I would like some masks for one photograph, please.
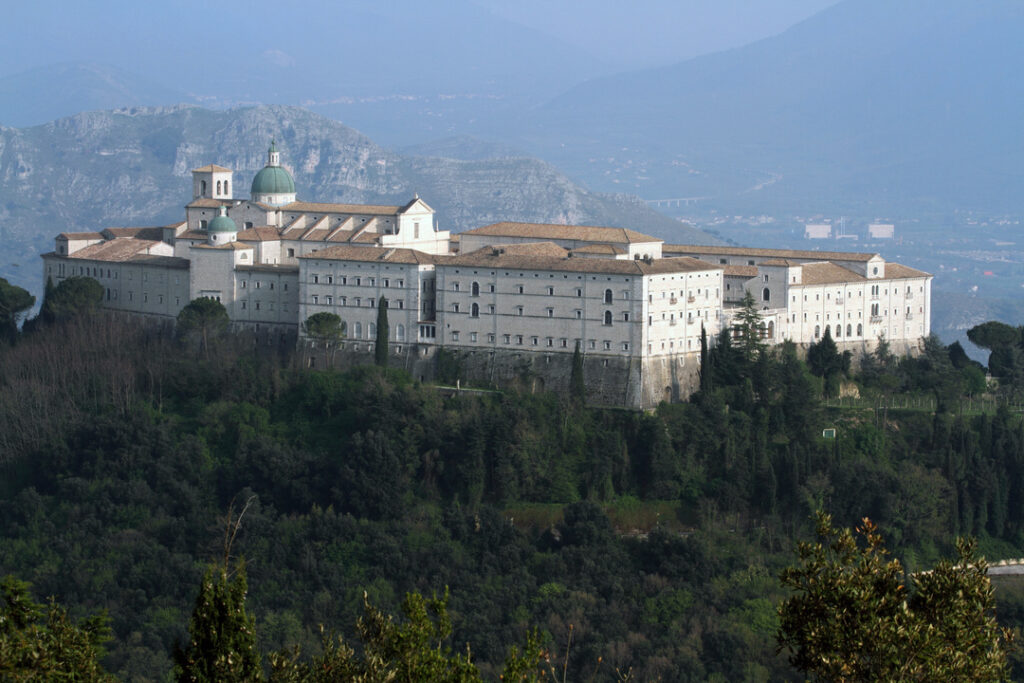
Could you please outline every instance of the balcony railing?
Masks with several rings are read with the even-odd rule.
[[[914,293],[912,292],[907,292],[905,296],[906,299],[909,300],[913,300],[914,298]]]
[[[696,299],[694,295],[693,297],[692,295],[687,297],[687,302],[690,303],[695,303]]]
[[[840,305],[844,304],[845,300],[844,297],[836,297],[835,302],[836,304]]]
[[[882,316],[878,315],[874,315],[870,317],[870,322],[873,323],[879,323],[883,320]]]
[[[676,305],[678,302],[677,298],[673,296],[673,297],[670,298],[669,301],[671,305]]]

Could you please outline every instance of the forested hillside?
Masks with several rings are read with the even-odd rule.
[[[252,498],[233,549],[247,564],[250,612],[264,653],[294,644],[311,654],[320,650],[319,624],[350,637],[367,595],[371,603],[396,615],[405,592],[449,593],[453,651],[464,652],[467,641],[484,675],[496,679],[507,651],[534,625],[559,658],[568,650],[569,680],[610,680],[631,669],[635,680],[798,680],[784,655],[776,655],[777,606],[785,595],[777,574],[793,560],[794,541],[811,536],[813,510],[824,508],[846,527],[870,515],[911,571],[951,554],[956,534],[975,534],[989,559],[1024,555],[1024,425],[1012,406],[1016,369],[991,393],[961,351],[930,341],[920,358],[899,361],[882,352],[864,361],[853,385],[848,361],[824,341],[803,361],[787,346],[767,352],[755,342],[711,345],[701,392],[688,404],[664,405],[652,413],[591,409],[569,398],[505,393],[467,394],[419,384],[400,372],[370,366],[346,373],[300,370],[288,348],[255,347],[247,336],[221,336],[204,355],[166,332],[129,321],[86,314],[33,327],[0,353],[0,571],[31,582],[36,596],[53,595],[77,617],[108,609],[115,635],[103,664],[122,679],[161,680],[172,669],[171,649],[186,638],[186,626],[205,566],[221,556],[226,511]],[[1002,616],[1014,623],[1024,618],[1024,591],[1010,582],[996,587]],[[848,394],[858,385],[860,400],[828,408],[821,395]],[[988,329],[991,345],[1020,345]]]

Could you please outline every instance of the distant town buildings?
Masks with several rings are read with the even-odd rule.
[[[806,224],[804,235],[805,239],[828,239],[832,237],[832,226],[829,224]]]
[[[254,176],[248,198],[235,198],[233,171],[212,164],[193,170],[193,194],[182,221],[168,226],[119,228],[57,235],[54,251],[43,255],[44,278],[54,281],[73,276],[91,276],[105,287],[104,305],[113,310],[171,319],[195,297],[210,297],[224,304],[233,323],[267,335],[303,335],[301,323],[318,312],[337,313],[346,328],[345,349],[354,353],[370,351],[376,338],[377,304],[383,296],[388,306],[390,345],[406,366],[419,368],[441,348],[464,355],[466,364],[493,378],[528,375],[540,381],[566,382],[565,364],[577,348],[588,359],[588,385],[603,401],[640,407],[688,395],[696,380],[702,329],[711,338],[732,327],[732,317],[746,292],[753,296],[762,315],[762,337],[769,345],[788,340],[807,346],[829,332],[841,348],[866,351],[884,337],[896,348],[914,349],[930,332],[931,275],[884,259],[880,254],[674,245],[629,229],[501,222],[453,235],[437,229],[432,208],[417,196],[399,207],[299,201],[291,174],[281,164],[275,145],[270,146],[267,165]],[[827,225],[807,226],[809,235],[831,230]]]
[[[895,235],[895,228],[894,224],[873,223],[868,225],[868,239],[894,239]]]

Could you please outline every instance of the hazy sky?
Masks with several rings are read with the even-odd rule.
[[[703,54],[739,46],[773,35],[831,5],[838,0],[585,0],[477,0],[497,14],[527,26],[559,36],[570,43],[595,54],[623,60],[627,67],[641,67],[672,63]]]
[[[0,39],[0,76],[53,62],[68,61],[115,61],[130,69],[132,51],[144,58],[137,66],[161,52],[170,60],[184,52],[200,57],[205,42],[273,41],[276,26],[295,26],[318,16],[344,16],[345,8],[408,20],[426,11],[467,22],[463,29],[472,31],[473,15],[457,8],[467,0],[444,0],[438,5],[407,0],[342,0],[325,5],[325,0],[307,0],[285,3],[274,0],[219,1],[173,0],[157,3],[135,0],[100,0],[94,3],[71,3],[66,0],[40,0],[13,4],[4,11],[8,29]],[[708,52],[734,47],[777,33],[836,1],[824,0],[470,0],[501,17],[545,33],[566,44],[585,50],[616,69],[670,63]],[[366,30],[358,25],[339,25],[335,34],[344,46],[346,32]],[[303,41],[303,35],[278,35],[279,44],[287,46]],[[254,22],[265,27],[265,35],[248,33]],[[338,47],[324,44],[325,55]]]

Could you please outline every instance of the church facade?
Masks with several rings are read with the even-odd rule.
[[[843,349],[869,350],[883,337],[898,349],[914,350],[930,332],[931,275],[870,254],[673,245],[629,229],[502,222],[453,235],[437,229],[434,210],[417,196],[400,206],[300,202],[293,180],[272,143],[266,166],[254,176],[248,198],[235,198],[233,171],[212,164],[193,170],[193,194],[181,222],[167,226],[120,228],[57,235],[54,251],[43,255],[44,278],[57,282],[71,276],[94,277],[104,288],[104,307],[172,320],[190,300],[206,296],[221,301],[235,325],[302,336],[302,322],[320,311],[338,314],[345,326],[345,348],[354,353],[373,349],[379,299],[388,301],[389,344],[406,365],[421,364],[443,346],[495,382],[503,374],[559,377],[578,346],[594,376],[622,375],[602,396],[606,402],[642,407],[689,394],[698,372],[701,329],[711,337],[732,326],[732,316],[747,291],[759,302],[764,342],[810,344],[828,332]]]

